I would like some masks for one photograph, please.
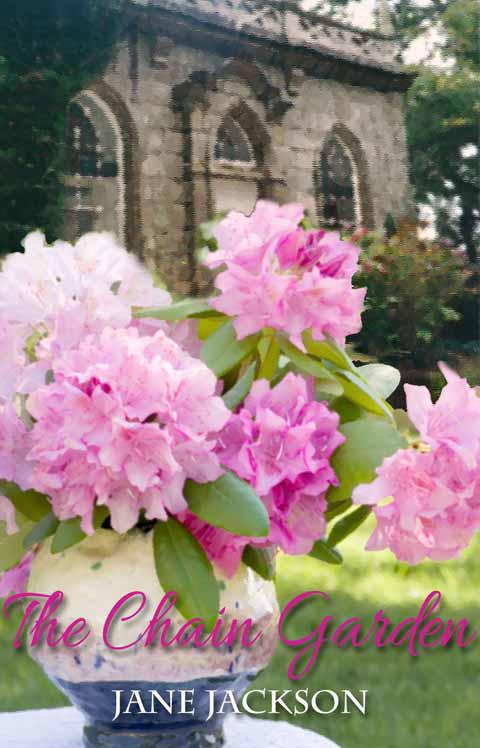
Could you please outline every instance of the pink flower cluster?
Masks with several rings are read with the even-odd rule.
[[[205,522],[187,510],[177,517],[195,537],[203,548],[210,561],[228,577],[234,576],[240,564],[245,546],[249,543],[253,543],[252,539],[232,534],[220,528],[215,527]],[[259,541],[256,545],[265,545],[265,542]]]
[[[29,434],[22,420],[18,417],[12,404],[8,401],[2,405],[0,399],[0,479],[14,482],[25,490],[31,487],[31,467],[26,458],[30,444]],[[6,597],[11,593],[21,592],[24,588],[29,574],[30,566],[34,556],[33,552],[28,552],[17,566],[12,567],[0,575],[0,598]],[[17,524],[15,507],[7,497],[1,494],[0,486],[0,523],[4,523],[7,535],[13,535],[20,529]]]
[[[313,338],[321,340],[328,336],[343,344],[347,336],[360,330],[365,289],[353,289],[352,278],[358,267],[358,248],[341,240],[339,234],[320,230],[305,230],[298,225],[303,216],[303,206],[294,204],[281,207],[268,201],[259,201],[250,217],[232,211],[216,228],[214,233],[219,249],[210,255],[205,262],[211,268],[226,266],[216,277],[215,284],[220,293],[211,303],[216,309],[235,318],[235,329],[240,339],[267,326],[285,332],[298,346],[303,347],[301,336],[305,330],[311,329]]]
[[[0,479],[47,494],[60,521],[80,516],[83,531],[93,533],[93,507],[107,505],[113,529],[122,534],[135,525],[142,510],[148,520],[164,520],[174,514],[198,539],[211,560],[230,577],[236,572],[246,545],[278,547],[291,554],[306,554],[325,531],[326,491],[339,483],[330,462],[333,453],[343,442],[338,415],[316,399],[312,382],[291,372],[272,389],[266,380],[255,381],[243,405],[232,415],[223,403],[217,377],[197,358],[200,342],[190,322],[173,325],[154,320],[135,321],[131,306],[164,306],[170,303],[169,293],[154,287],[149,273],[108,234],[88,234],[74,245],[58,242],[49,247],[38,231],[25,239],[25,253],[8,256],[0,273]],[[240,339],[269,326],[283,332],[302,348],[302,333],[308,329],[317,341],[329,336],[342,345],[346,336],[359,330],[364,291],[352,287],[359,251],[334,233],[300,228],[303,207],[260,201],[250,217],[232,211],[215,229],[219,250],[208,258],[209,267],[221,269],[215,280],[219,293],[211,305],[232,317]],[[457,555],[480,527],[480,399],[465,381],[443,366],[447,384],[435,405],[424,387],[406,387],[409,415],[420,434],[418,446],[400,450],[381,464],[373,483],[355,488],[353,501],[372,506],[377,522],[368,549],[391,548],[398,558],[415,564],[423,558],[444,559]],[[213,527],[190,513],[182,491],[187,478],[202,483],[216,480],[227,468],[249,483],[265,504],[271,521],[268,538],[246,538]],[[8,570],[0,579],[0,597],[24,584],[32,554],[27,554],[18,567]],[[18,530],[14,505],[0,492],[0,519],[9,534]]]
[[[135,305],[163,306],[170,303],[170,294],[153,286],[151,277],[134,256],[118,245],[112,235],[89,233],[73,245],[61,241],[48,247],[41,232],[35,232],[25,237],[23,254],[11,254],[3,261],[0,276],[0,479],[14,481],[23,489],[31,488],[32,462],[27,460],[31,444],[31,434],[23,423],[28,423],[28,414],[23,412],[21,421],[13,405],[21,406],[16,393],[28,393],[43,385],[54,360],[64,351],[74,348],[90,334],[99,334],[107,326],[118,328],[131,325],[152,333],[160,327],[167,328],[166,324],[153,321],[139,323],[132,320],[131,307]],[[4,521],[8,534],[17,531],[15,508],[5,496],[0,496],[0,521]],[[5,585],[24,579],[26,566],[23,562],[17,570],[13,569],[4,575]],[[173,332],[189,345],[191,327],[187,322]]]
[[[271,390],[266,380],[256,381],[242,408],[232,416],[220,435],[217,451],[221,463],[250,484],[266,505],[270,519],[270,535],[266,540],[241,538],[210,527],[191,516],[185,516],[184,521],[204,546],[208,555],[229,575],[234,573],[240,561],[244,547],[249,542],[258,545],[277,545],[289,554],[309,553],[315,541],[325,532],[326,492],[331,485],[339,485],[330,463],[330,456],[345,439],[338,430],[339,417],[323,403],[315,401],[313,388],[303,377],[290,373]]]
[[[30,443],[29,433],[23,422],[18,416],[12,403],[8,401],[2,405],[0,400],[0,479],[14,482],[24,490],[30,488],[31,472],[31,467],[26,459]],[[18,531],[14,506],[7,497],[2,495],[0,486],[0,522],[5,522],[7,534],[13,534]]]
[[[420,432],[420,447],[400,450],[385,460],[377,470],[377,478],[370,484],[357,487],[352,495],[355,503],[373,505],[377,525],[367,544],[367,550],[382,550],[388,547],[402,561],[415,564],[426,558],[441,560],[452,558],[468,545],[474,534],[480,527],[480,399],[466,381],[444,366],[440,365],[447,382],[437,402],[433,405],[427,388],[405,385],[409,418]]]
[[[20,330],[0,319],[0,403],[10,401],[21,386],[23,379],[26,363],[26,357],[24,351],[24,340]]]
[[[26,586],[30,572],[31,564],[34,558],[35,553],[29,550],[18,565],[4,572],[0,578],[0,598],[5,598],[12,594],[20,592],[24,590]]]
[[[30,443],[30,433],[27,429],[22,419],[19,418],[12,403],[8,402],[0,406],[0,479],[16,482],[24,490],[30,488],[31,468],[26,459]]]
[[[41,382],[53,358],[63,351],[76,346],[87,335],[99,332],[107,326],[116,328],[128,326],[132,321],[131,306],[164,306],[170,303],[170,296],[166,291],[154,287],[151,277],[135,257],[119,246],[112,235],[97,233],[86,234],[74,245],[59,241],[48,247],[41,232],[33,232],[24,239],[25,254],[11,254],[4,260],[0,277],[0,353],[6,346],[10,346],[9,369],[1,390],[8,388],[7,395],[16,385],[16,391],[30,391]],[[24,363],[23,348],[28,340],[35,338],[35,356],[39,361],[20,370],[18,365]]]
[[[214,481],[222,472],[215,450],[217,433],[225,426],[230,414],[220,397],[216,396],[217,381],[212,372],[200,361],[191,357],[161,330],[150,336],[141,336],[137,329],[115,330],[107,328],[98,336],[87,337],[76,349],[66,352],[52,363],[54,381],[37,389],[28,399],[27,407],[35,422],[31,435],[31,449],[28,457],[33,463],[32,485],[49,495],[56,515],[62,520],[80,515],[84,531],[92,533],[92,511],[95,503],[106,505],[110,508],[112,527],[123,534],[137,522],[140,509],[144,508],[147,518],[165,520],[168,512],[175,514],[187,508],[182,488],[187,477],[199,482]]]

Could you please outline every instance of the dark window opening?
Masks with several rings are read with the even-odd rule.
[[[118,172],[118,165],[111,155],[104,153],[93,124],[78,103],[74,102],[69,107],[67,126],[67,173],[71,175],[77,175],[85,177],[116,177]]]
[[[252,163],[252,156],[248,139],[243,130],[240,126],[233,118],[228,116],[224,120],[218,130],[214,153],[215,159],[235,162]]]
[[[347,150],[337,138],[333,137],[328,141],[323,150],[321,160],[321,185],[323,197],[323,210],[325,222],[333,228],[340,228],[354,225],[356,221],[354,181],[352,162]]]

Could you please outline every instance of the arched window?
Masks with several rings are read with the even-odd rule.
[[[77,102],[73,102],[69,108],[67,126],[67,174],[72,175],[78,175],[95,177],[99,175],[101,168],[100,156],[101,152],[101,147],[98,141],[94,127],[82,108]]]
[[[113,114],[105,102],[92,92],[86,91],[81,93],[69,106],[67,121],[66,144],[66,173],[65,177],[66,197],[65,231],[68,239],[73,241],[84,233],[95,230],[105,230],[113,232],[123,241],[125,228],[125,189],[123,171],[124,151],[119,127]]]
[[[360,209],[357,195],[355,165],[346,145],[335,135],[329,138],[325,144],[321,156],[321,176],[320,185],[322,196],[324,222],[333,228],[338,228],[354,225],[361,222]]]
[[[247,214],[251,213],[259,196],[259,180],[261,176],[256,152],[249,134],[255,129],[256,117],[246,105],[239,105],[236,110],[230,112],[224,116],[218,128],[212,150],[210,171],[212,195],[215,212],[238,210]]]
[[[217,136],[215,144],[214,155],[216,160],[230,162],[237,162],[247,164],[254,162],[251,146],[247,137],[240,124],[229,115],[227,115],[222,122],[217,132]]]

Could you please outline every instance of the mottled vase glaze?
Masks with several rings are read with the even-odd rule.
[[[39,646],[30,649],[30,653],[50,678],[85,715],[84,744],[89,748],[210,748],[223,745],[223,721],[226,714],[219,714],[209,720],[209,691],[216,690],[215,702],[221,705],[223,692],[230,691],[239,697],[257,673],[268,664],[275,646],[278,609],[273,585],[242,565],[233,579],[220,579],[220,609],[226,608],[223,616],[225,633],[232,619],[242,621],[250,617],[262,635],[252,648],[242,648],[240,641],[231,646],[197,648],[190,646],[183,648],[139,645],[122,651],[115,651],[105,645],[102,634],[105,621],[112,608],[122,596],[133,591],[144,592],[149,602],[148,608],[130,621],[123,621],[113,629],[112,643],[116,646],[135,641],[144,630],[164,594],[155,574],[151,534],[134,531],[122,536],[110,531],[102,530],[61,554],[52,555],[46,543],[34,560],[28,590],[48,594],[61,590],[66,596],[58,616],[62,629],[76,618],[86,617],[91,633],[87,641],[77,648]],[[172,715],[157,702],[156,714],[139,713],[138,704],[134,704],[130,714],[121,714],[115,721],[116,693],[119,689],[128,695],[134,690],[139,691],[147,711],[151,711],[150,693],[153,689],[169,703],[170,691],[174,691]],[[181,713],[181,690],[194,690],[192,707],[195,715]],[[172,621],[172,635],[186,621],[175,611],[168,614]]]

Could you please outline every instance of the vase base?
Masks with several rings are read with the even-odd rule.
[[[84,730],[83,741],[85,748],[220,748],[225,745],[223,727],[197,727],[190,730],[183,726],[176,730],[168,730],[164,729],[139,731],[125,730],[113,730],[105,726],[85,725]]]

